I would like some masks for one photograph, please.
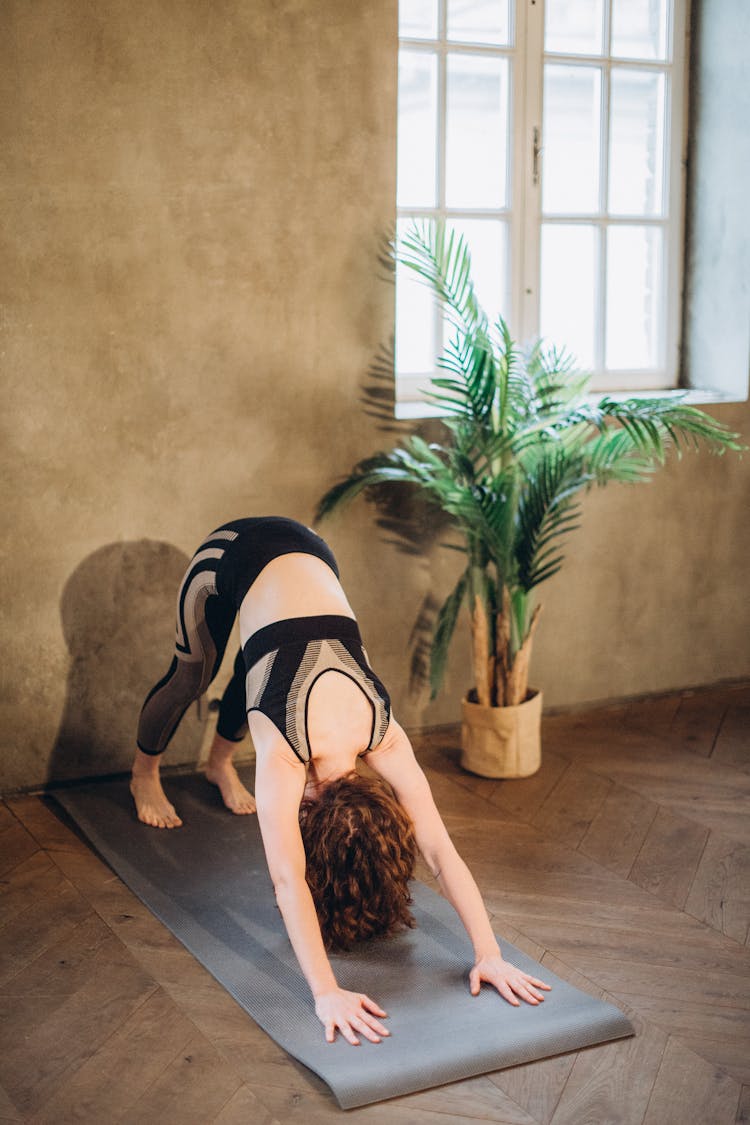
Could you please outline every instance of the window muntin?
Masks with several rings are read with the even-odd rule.
[[[442,218],[464,234],[471,249],[478,295],[489,310],[507,309],[512,297],[510,260],[513,153],[513,112],[517,102],[512,4],[494,0],[402,0],[400,11],[399,122],[397,203],[399,231],[415,218]],[[419,399],[446,339],[447,330],[426,289],[406,270],[396,270],[396,362],[398,399]]]

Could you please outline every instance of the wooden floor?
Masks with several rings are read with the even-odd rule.
[[[638,1030],[635,1037],[343,1114],[321,1082],[285,1055],[55,815],[52,804],[36,796],[8,800],[0,809],[0,1121],[223,1125],[349,1121],[404,1125],[491,1122],[585,1125],[717,1125],[750,1120],[750,960],[747,947],[750,912],[750,687],[733,686],[544,720],[544,768],[526,781],[496,782],[475,779],[458,768],[455,730],[419,738],[417,748],[455,841],[477,876],[497,930],[561,976],[625,1008]]]

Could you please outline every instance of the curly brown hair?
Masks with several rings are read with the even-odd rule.
[[[416,924],[408,907],[412,902],[409,887],[417,856],[417,848],[412,822],[383,782],[352,773],[326,785],[315,799],[304,799],[300,807],[300,826],[306,854],[306,878],[312,894],[326,949],[332,952],[349,950],[357,942],[380,936],[386,936]]]

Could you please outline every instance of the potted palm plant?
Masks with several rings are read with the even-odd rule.
[[[703,443],[715,452],[742,449],[735,434],[684,401],[684,395],[592,399],[587,394],[588,380],[566,352],[539,342],[524,351],[515,344],[501,316],[492,323],[478,302],[472,278],[470,254],[464,239],[441,222],[413,223],[407,234],[391,246],[392,260],[412,269],[432,290],[443,308],[452,332],[430,383],[429,396],[440,409],[444,440],[429,443],[415,433],[389,450],[364,459],[322,497],[317,514],[318,520],[371,486],[415,485],[446,515],[459,536],[466,564],[437,616],[430,651],[430,678],[433,699],[441,686],[448,648],[463,604],[470,613],[474,688],[463,701],[462,766],[488,777],[528,776],[539,767],[542,692],[529,688],[528,673],[534,635],[541,610],[537,588],[559,571],[563,562],[562,539],[577,526],[582,492],[611,482],[644,482],[664,461],[668,452]]]

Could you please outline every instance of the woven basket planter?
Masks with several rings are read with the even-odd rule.
[[[521,778],[534,774],[541,766],[541,731],[542,691],[530,691],[525,701],[519,705],[504,707],[487,707],[471,701],[469,696],[462,701],[461,764],[464,769],[480,776],[490,778]]]

